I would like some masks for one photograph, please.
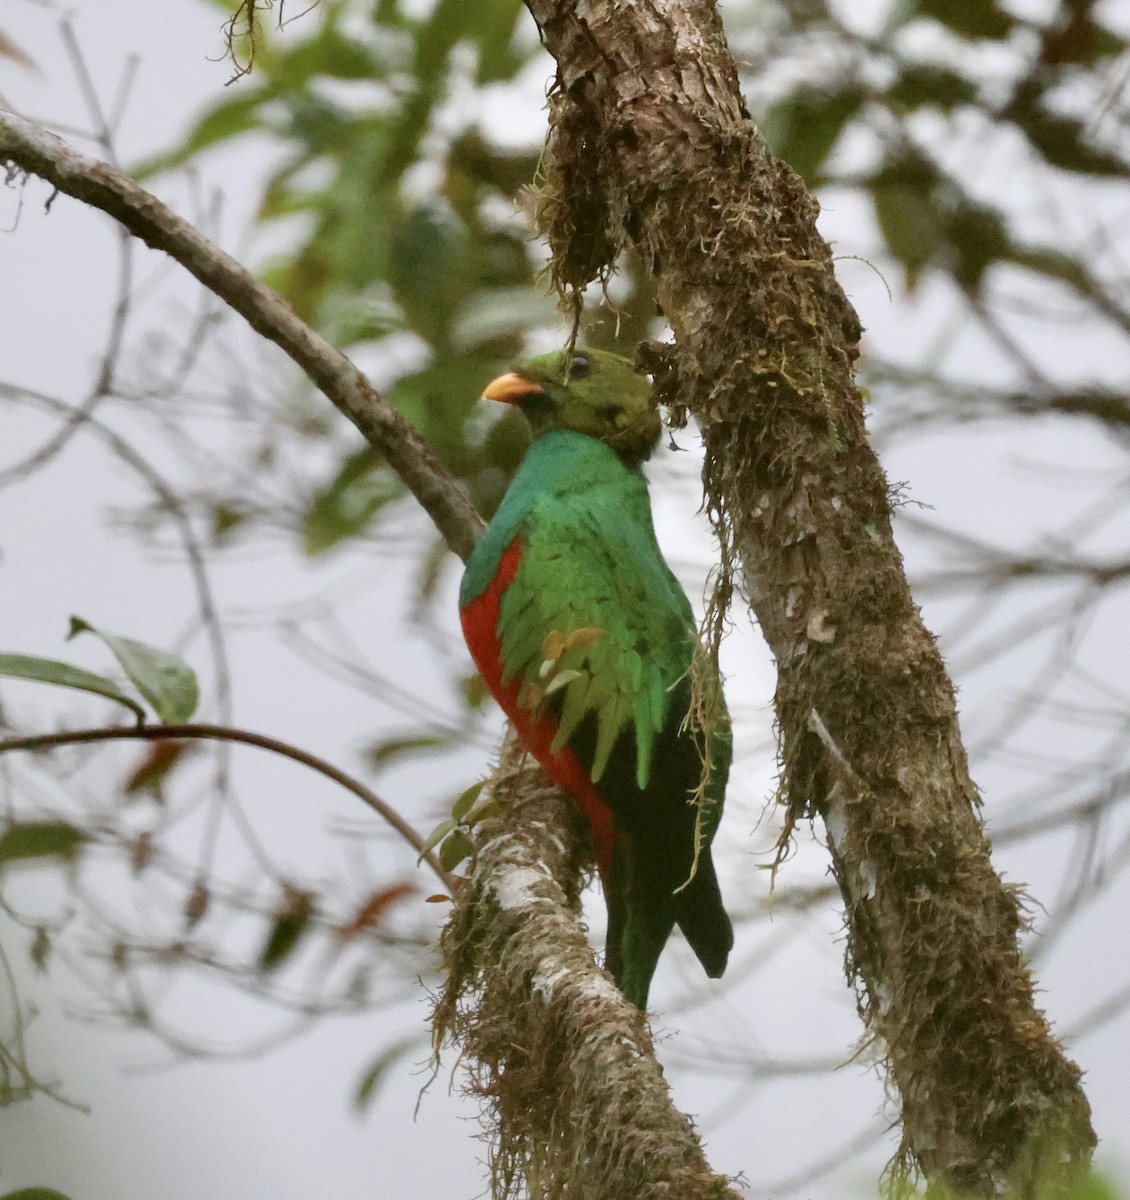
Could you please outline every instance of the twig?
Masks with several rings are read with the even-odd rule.
[[[187,723],[178,725],[88,729],[0,740],[0,754],[18,750],[43,750],[62,746],[121,740],[199,739],[239,743],[265,749],[302,764],[322,774],[352,793],[377,813],[403,837],[428,864],[447,889],[454,895],[455,882],[430,851],[425,850],[424,839],[398,812],[362,783],[325,760],[270,736],[229,727],[202,723]]]
[[[80,430],[88,428],[103,440],[117,457],[139,475],[151,489],[176,526],[197,596],[200,617],[214,666],[221,723],[226,724],[231,720],[231,677],[229,657],[205,555],[196,532],[175,489],[133,445],[93,414],[89,401],[76,408],[54,397],[0,383],[0,397],[29,402],[41,408],[68,415],[66,429]],[[260,865],[266,867],[267,857],[251,825],[230,792],[228,762],[224,753],[217,756],[215,797],[226,802],[241,828],[245,842]],[[217,818],[210,820],[203,857],[210,861],[218,835]],[[0,472],[0,488],[9,482],[8,476]]]

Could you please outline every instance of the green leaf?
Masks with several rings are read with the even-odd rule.
[[[485,780],[479,780],[463,791],[453,804],[452,811],[452,817],[455,822],[461,822],[469,812],[485,786]]]
[[[464,790],[454,802],[451,817],[441,821],[424,842],[418,861],[422,860],[423,856],[441,843],[439,857],[444,870],[451,870],[472,853],[473,846],[459,825],[472,811],[485,786],[485,780],[479,780]]]
[[[464,701],[472,711],[480,711],[491,695],[484,679],[477,670],[459,680],[459,689]]]
[[[904,266],[908,290],[913,291],[923,271],[942,245],[944,233],[938,207],[938,198],[941,188],[941,177],[934,164],[916,151],[905,151],[889,156],[871,183],[876,220],[890,253]]]
[[[488,142],[478,128],[467,128],[453,141],[448,151],[443,194],[466,225],[474,226],[478,220],[477,205],[483,190],[500,193],[510,199],[516,198],[521,190],[534,182],[538,167],[538,155],[509,149],[501,149]]]
[[[1023,132],[1033,147],[1049,164],[1067,171],[1102,177],[1124,177],[1130,173],[1130,165],[1115,153],[1092,143],[1085,124],[1078,119],[1053,112],[1046,105],[1040,87],[1030,82],[1020,86],[1002,115],[1013,121]]]
[[[259,969],[264,972],[276,970],[295,950],[300,941],[309,928],[315,911],[313,894],[287,885],[280,907],[275,916],[258,960]]]
[[[7,1193],[0,1198],[0,1200],[68,1200],[70,1199],[54,1189],[38,1187],[32,1187]]]
[[[403,309],[412,327],[429,341],[437,340],[454,316],[473,278],[470,266],[475,249],[466,233],[445,216],[424,206],[413,208],[392,230],[388,250],[387,278],[396,300]]]
[[[388,388],[388,398],[422,434],[453,473],[464,476],[472,466],[475,453],[468,441],[466,421],[479,407],[478,402],[482,389],[490,379],[497,375],[502,364],[493,353],[482,352],[471,355],[462,354],[444,355],[423,370],[399,379]]]
[[[310,79],[320,76],[350,80],[372,80],[380,76],[381,64],[369,47],[344,35],[328,21],[321,26],[315,36],[294,46],[293,50],[279,56],[273,73],[280,85],[295,91]]]
[[[775,152],[807,181],[815,180],[846,125],[858,113],[863,101],[863,92],[857,88],[834,92],[811,88],[801,88],[770,109],[763,122],[765,135]]]
[[[419,863],[427,853],[433,849],[451,833],[457,828],[457,822],[450,818],[446,818],[437,825],[425,840],[421,848],[417,861]]]
[[[1066,23],[1054,22],[1057,27],[1045,31],[1039,61],[1046,65],[1071,65],[1091,67],[1103,59],[1120,55],[1127,47],[1126,40],[1111,30],[1095,21],[1087,11],[1085,4],[1076,4],[1065,6],[1070,10]]]
[[[453,345],[458,351],[465,351],[519,330],[528,330],[552,325],[555,317],[555,304],[547,295],[527,286],[516,285],[497,289],[482,289],[472,294],[452,320],[450,334]]]
[[[472,854],[474,847],[462,830],[456,827],[444,840],[440,850],[440,862],[445,871],[451,871]]]
[[[1009,260],[1019,266],[1063,283],[1085,297],[1094,297],[1096,288],[1095,281],[1090,277],[1086,269],[1077,259],[1062,251],[1044,246],[1023,246],[1013,242],[1010,247]]]
[[[414,23],[411,77],[414,86],[403,95],[392,122],[388,149],[381,164],[381,176],[388,181],[398,180],[421,156],[421,142],[428,129],[434,109],[446,96],[448,80],[447,66],[452,49],[476,23],[479,8],[462,0],[438,0],[426,20]]]
[[[379,510],[402,492],[400,484],[388,468],[382,456],[367,446],[347,457],[333,480],[310,504],[303,519],[303,549],[311,556],[323,553],[347,538],[358,536],[366,530]]]
[[[963,201],[948,218],[946,232],[956,259],[952,267],[955,278],[964,286],[976,292],[980,289],[983,276],[988,267],[1010,258],[1011,244],[1004,222],[1000,215],[989,208]]]
[[[93,633],[108,646],[131,681],[149,703],[162,721],[168,724],[177,724],[188,720],[195,711],[199,701],[199,688],[195,674],[179,657],[141,642],[94,627],[80,617],[71,616],[69,639],[83,632]]]
[[[904,109],[913,110],[923,106],[933,106],[948,112],[960,106],[975,101],[977,88],[974,82],[948,69],[932,64],[923,63],[908,66],[899,78],[886,92],[886,100]]]
[[[521,0],[480,0],[476,6],[476,19],[472,35],[478,45],[479,55],[476,82],[480,85],[512,79],[527,57],[514,52],[511,48],[515,32],[524,9]]]
[[[359,1112],[365,1111],[372,1103],[379,1088],[390,1068],[410,1051],[421,1045],[421,1039],[416,1035],[410,1035],[395,1041],[378,1055],[366,1070],[359,1081],[354,1097],[354,1107]]]
[[[360,293],[352,290],[336,289],[327,294],[319,308],[320,325],[335,344],[345,347],[379,340],[402,328],[404,324],[404,314],[391,295],[391,291],[383,282],[375,281]]]
[[[933,18],[963,38],[1000,40],[1008,37],[1016,23],[1015,19],[994,0],[918,0],[917,8],[919,15]]]
[[[113,700],[129,708],[136,716],[139,725],[144,724],[145,712],[135,699],[126,694],[111,680],[63,662],[16,654],[1,653],[0,658],[0,676],[18,678],[56,685],[99,695]]]
[[[248,513],[242,509],[223,502],[213,504],[210,511],[212,543],[218,547],[230,544],[234,539],[234,534],[248,521]]]
[[[65,821],[38,821],[34,822],[16,822],[8,824],[0,835],[0,864],[13,861],[40,858],[73,859],[88,837],[83,831]]]
[[[408,737],[390,738],[377,743],[367,752],[372,766],[377,767],[385,765],[390,759],[424,750],[429,750],[445,746],[449,743],[450,739],[447,735],[422,735]]]
[[[937,216],[930,203],[930,194],[912,186],[894,184],[875,188],[873,199],[877,223],[891,253],[904,267],[908,290],[913,291],[923,271],[941,242],[941,231]]]
[[[213,107],[201,118],[183,141],[171,151],[150,158],[137,165],[133,172],[136,179],[144,181],[159,173],[180,167],[200,151],[219,142],[227,140],[260,127],[262,120],[261,107],[269,97],[269,89],[256,88]]]

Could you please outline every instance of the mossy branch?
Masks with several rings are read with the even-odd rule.
[[[889,1073],[901,1099],[902,1147],[896,1164],[959,1192],[989,1196],[1066,1183],[1087,1161],[1095,1141],[1078,1068],[1065,1055],[1034,1002],[1032,979],[1017,942],[1023,925],[1018,895],[994,872],[958,728],[952,683],[912,600],[892,533],[887,481],[867,441],[862,402],[852,377],[861,325],[834,278],[830,250],[816,230],[818,206],[789,167],[774,158],[744,109],[735,68],[712,0],[642,0],[632,3],[526,0],[558,65],[540,213],[553,250],[553,277],[566,294],[605,274],[622,247],[635,246],[654,277],[659,302],[676,335],[676,347],[652,349],[664,358],[663,385],[697,415],[707,441],[706,502],[724,550],[722,589],[736,571],[777,661],[783,801],[789,825],[813,815],[823,818],[848,921],[847,967],[866,1027],[884,1043]]]
[[[441,943],[449,977],[434,1014],[437,1042],[449,1038],[461,1047],[476,1093],[490,1109],[493,1196],[549,1200],[572,1194],[590,1200],[669,1200],[737,1200],[738,1194],[707,1165],[691,1122],[674,1108],[642,1014],[622,996],[606,973],[597,966],[579,918],[579,890],[586,835],[578,809],[547,783],[512,741],[478,804],[493,814],[476,823],[477,852],[471,877],[460,891]]]

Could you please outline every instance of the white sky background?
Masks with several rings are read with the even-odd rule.
[[[78,1200],[187,1200],[201,1195],[473,1197],[483,1188],[473,1107],[449,1095],[443,1074],[412,1118],[420,1076],[403,1067],[364,1119],[353,1116],[348,1097],[361,1070],[388,1040],[426,1021],[426,996],[388,1016],[327,1022],[309,1037],[252,1063],[203,1063],[139,1074],[133,1069],[165,1060],[150,1040],[62,1019],[65,1007],[85,1003],[81,986],[71,982],[37,994],[45,1012],[32,1031],[33,1061],[93,1110],[88,1118],[43,1100],[0,1110],[0,1191],[35,1184],[54,1186]],[[136,503],[140,492],[91,441],[80,439],[46,475],[0,494],[0,649],[73,658],[99,670],[97,647],[61,643],[70,612],[156,643],[171,644],[191,610],[182,565],[139,552],[128,535],[107,526],[106,507]],[[42,185],[1,194],[0,249],[0,376],[76,402],[81,399],[102,346],[115,280],[115,234],[110,222],[62,196],[45,217]],[[657,988],[661,1057],[675,1065],[729,1040],[745,1054],[850,1057],[859,1029],[842,981],[836,917],[789,940],[793,920],[784,913],[763,946],[739,941],[731,974],[754,956],[778,955],[751,985],[691,1013],[663,1006],[681,979],[692,978],[680,945],[668,953]],[[142,57],[117,149],[126,164],[170,145],[198,107],[217,96],[230,73],[220,57],[219,11],[195,0],[165,0],[158,15],[146,0],[82,0],[73,11],[76,35],[103,98],[112,96],[127,54]],[[681,1107],[698,1114],[716,1168],[745,1174],[757,1192],[802,1170],[868,1126],[883,1097],[875,1076],[853,1064],[828,1077],[765,1084],[753,1094],[740,1078],[709,1079],[674,1067],[671,1073]],[[886,464],[952,525],[992,526],[993,537],[1019,539],[1042,524],[1043,484],[1017,466],[1022,458],[1093,468],[1113,459],[1105,445],[1076,428],[1040,426],[1023,447],[962,427]],[[389,718],[258,635],[235,642],[236,723],[270,732],[352,766],[358,745]],[[340,842],[323,831],[358,816],[352,803],[299,771],[248,751],[237,754],[241,796],[250,793],[278,856],[328,880],[345,875]],[[1042,1000],[1061,1029],[1125,983],[1127,883],[1120,879],[1039,965]],[[41,65],[37,75],[0,59],[0,99],[31,117],[84,126],[82,101],[57,34],[60,9],[10,0],[0,8],[0,28]],[[1130,1171],[1126,1016],[1071,1048],[1085,1069],[1105,1161]],[[224,611],[252,608],[314,591],[318,571],[349,573],[333,564],[296,565],[281,554],[227,565],[216,576]],[[225,193],[220,242],[253,263],[261,260],[262,242],[246,243],[249,203],[270,150],[242,145],[209,158],[202,187]],[[894,309],[868,266],[845,261],[841,273],[873,339],[908,339],[930,329],[930,298]],[[137,276],[145,290],[136,330],[191,310],[197,292],[176,267],[138,247]],[[679,561],[705,562],[700,527],[689,524],[695,469],[667,456],[657,464],[656,478],[678,472],[684,484],[657,501],[657,516]],[[749,875],[773,832],[750,828],[772,782],[765,766],[727,817],[724,872]],[[187,991],[178,1012],[228,1046],[246,1038],[252,1013],[221,991]],[[752,635],[729,646],[731,703],[768,715],[771,679]],[[998,855],[998,864],[1041,899],[1054,897],[1063,845],[1046,842]],[[799,1192],[814,1199],[871,1194],[885,1149]],[[390,794],[424,829],[445,795],[432,779],[405,771]],[[78,707],[65,694],[29,687],[11,692],[23,718],[38,712],[44,729],[67,723]],[[39,442],[45,426],[22,414],[0,411],[0,466]],[[369,656],[388,657],[387,628],[403,603],[370,587],[360,594],[372,610]],[[856,253],[868,238],[856,212],[827,203],[824,230]],[[962,680],[965,732],[975,734],[998,678]],[[160,180],[156,190],[188,216],[195,210],[194,187],[181,178]],[[975,762],[974,775],[989,794],[1014,788],[999,765]],[[783,882],[820,875],[819,848],[805,845]],[[444,646],[459,653],[454,608]],[[950,614],[941,603],[926,608],[935,628]],[[408,671],[428,669],[418,647]],[[454,768],[474,779],[479,763]]]

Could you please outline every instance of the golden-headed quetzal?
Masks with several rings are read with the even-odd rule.
[[[687,729],[695,627],[690,602],[664,560],[654,534],[646,481],[640,467],[659,439],[661,429],[648,382],[621,356],[588,350],[540,356],[488,385],[484,398],[515,403],[528,417],[534,439],[493,520],[468,561],[459,597],[463,631],[476,664],[525,745],[554,782],[575,798],[590,823],[608,911],[607,966],[626,997],[643,1010],[658,957],[677,922],[710,977],[722,975],[733,940],[709,850],[721,810],[730,759],[729,724],[713,732],[702,814],[693,799],[703,780],[703,751],[699,738]]]

